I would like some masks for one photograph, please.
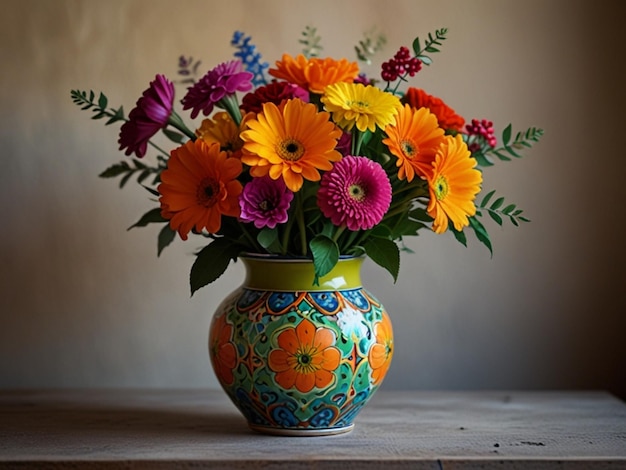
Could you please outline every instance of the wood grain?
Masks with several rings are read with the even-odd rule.
[[[379,392],[357,418],[355,430],[345,435],[315,438],[273,437],[254,433],[221,391],[189,390],[78,390],[36,391],[0,391],[0,468],[162,469],[167,468],[298,469],[452,469],[587,468],[626,469],[626,404],[604,392]]]

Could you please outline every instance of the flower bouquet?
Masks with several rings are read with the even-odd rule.
[[[482,169],[498,161],[509,161],[541,138],[542,130],[534,127],[514,134],[510,125],[505,128],[498,143],[491,121],[474,119],[467,122],[442,100],[407,82],[429,64],[447,37],[447,29],[438,29],[423,41],[416,37],[411,48],[402,47],[383,65],[380,75],[372,78],[360,72],[359,62],[368,62],[384,43],[384,37],[367,38],[356,46],[357,61],[318,57],[321,49],[315,28],[306,28],[302,36],[303,52],[295,56],[284,54],[272,67],[262,60],[250,38],[237,31],[232,38],[235,59],[220,64],[197,78],[200,62],[181,56],[177,83],[157,74],[126,118],[123,107],[110,108],[105,94],[75,90],[70,93],[75,104],[94,112],[93,119],[106,119],[106,125],[120,122],[119,148],[132,158],[110,166],[100,176],[105,178],[120,177],[120,187],[134,177],[156,200],[156,204],[131,227],[159,224],[158,254],[178,236],[185,241],[191,232],[205,241],[192,266],[190,280],[192,293],[217,279],[241,254],[252,253],[312,259],[314,266],[313,284],[332,270],[342,256],[367,256],[398,278],[401,251],[410,251],[402,242],[427,227],[439,234],[449,231],[465,245],[467,228],[491,251],[489,235],[481,220],[486,215],[501,226],[506,219],[515,225],[527,221],[521,210],[490,191],[476,201],[484,183]],[[160,130],[175,144],[172,149],[163,149],[152,140]],[[194,119],[203,118],[191,128],[179,114],[178,105]],[[189,85],[179,103],[175,98],[175,85]],[[145,160],[149,147],[154,158],[150,163]]]

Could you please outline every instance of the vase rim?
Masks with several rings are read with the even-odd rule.
[[[316,280],[313,259],[304,257],[290,257],[270,255],[255,254],[251,256],[241,256],[242,261],[246,267],[246,277],[244,284],[245,288],[278,291],[317,291],[340,290],[358,288],[362,286],[360,275],[360,268],[365,256],[353,257],[355,256],[341,257],[333,269],[328,273]]]
[[[305,256],[298,256],[286,255],[263,253],[245,252],[239,255],[239,258],[244,259],[250,259],[285,262],[300,263],[305,262],[313,262],[312,258]],[[367,255],[339,255],[339,261],[364,259]]]

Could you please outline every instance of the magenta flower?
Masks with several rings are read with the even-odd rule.
[[[215,105],[224,98],[238,91],[242,92],[246,92],[252,89],[252,82],[253,74],[242,69],[242,64],[238,59],[220,64],[210,71],[189,89],[182,101],[184,111],[192,108],[191,118],[196,118],[201,110],[206,117],[211,113]]]
[[[126,149],[125,154],[129,155],[134,152],[141,159],[146,153],[148,142],[158,131],[166,126],[173,109],[174,91],[174,84],[162,75],[157,75],[148,88],[137,101],[136,106],[129,114],[129,120],[121,126],[118,142],[120,146],[119,150]]]
[[[278,106],[285,100],[298,98],[305,102],[309,102],[309,94],[307,90],[297,85],[287,82],[273,81],[267,85],[259,87],[251,93],[246,94],[242,100],[241,108],[246,112],[251,112],[258,113],[262,111],[263,103],[268,102],[272,102]]]
[[[353,231],[370,229],[380,222],[390,206],[392,195],[391,185],[387,176],[381,165],[365,157],[347,156],[338,161],[331,170],[322,176],[318,193],[318,204],[323,214],[331,220],[336,226],[344,226]]]
[[[277,224],[286,222],[288,218],[288,211],[294,195],[286,186],[283,179],[274,180],[268,176],[254,178],[245,185],[239,199],[241,211],[240,217],[243,222],[253,222],[256,228],[261,228],[265,227],[274,228]]]

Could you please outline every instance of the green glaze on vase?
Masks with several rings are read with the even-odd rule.
[[[380,302],[362,287],[360,276],[362,258],[342,258],[335,268],[315,286],[313,265],[310,260],[251,256],[241,258],[247,270],[245,282],[221,303],[214,315],[209,334],[209,347],[211,362],[220,384],[247,420],[252,429],[265,433],[292,435],[326,435],[351,431],[354,418],[380,385],[389,367],[393,352],[393,337],[390,319]]]

